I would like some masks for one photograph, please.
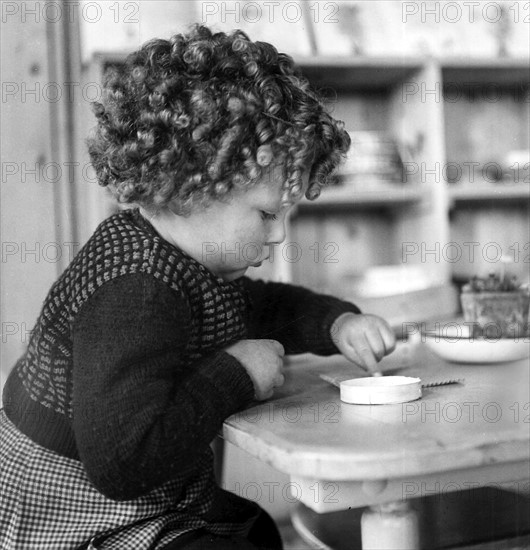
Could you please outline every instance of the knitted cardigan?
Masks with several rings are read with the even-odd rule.
[[[184,492],[187,481],[195,478],[202,458],[225,419],[253,402],[254,386],[242,364],[222,349],[243,338],[271,338],[282,342],[288,354],[308,352],[324,355],[338,353],[329,333],[333,322],[342,312],[360,312],[354,305],[292,285],[254,281],[246,277],[227,283],[175,246],[164,240],[137,209],[120,212],[103,221],[48,293],[25,354],[18,361],[7,380],[3,394],[5,413],[18,429],[39,444],[66,457],[80,459],[91,482],[104,495],[118,501],[142,496],[171,479],[181,479]]]

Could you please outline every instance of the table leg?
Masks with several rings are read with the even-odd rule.
[[[416,511],[412,509],[407,501],[395,502],[372,506],[363,513],[361,521],[362,550],[419,550],[419,525]]]

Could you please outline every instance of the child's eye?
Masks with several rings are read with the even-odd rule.
[[[261,216],[263,220],[274,221],[276,221],[278,218],[276,214],[272,214],[268,212],[264,211],[259,211],[261,212]]]

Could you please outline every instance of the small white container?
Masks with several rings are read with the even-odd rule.
[[[380,377],[369,377],[346,380],[340,383],[340,393],[341,401],[352,404],[388,404],[403,403],[415,400],[422,397],[421,379],[413,377],[397,376],[384,376]]]
[[[413,550],[421,549],[419,537],[419,522],[417,512],[410,507],[409,502],[404,502],[388,503],[373,507],[364,511],[361,520],[362,546],[363,550]]]

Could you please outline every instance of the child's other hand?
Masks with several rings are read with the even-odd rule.
[[[246,370],[254,384],[256,400],[264,400],[272,397],[275,387],[279,387],[283,385],[285,378],[282,372],[283,366],[284,348],[278,341],[270,339],[258,339],[252,340],[248,339],[239,341],[229,346],[224,350],[238,360]]]
[[[386,355],[392,352],[396,345],[396,338],[391,328],[385,320],[377,316],[369,314],[360,314],[346,313],[339,316],[332,325],[331,334],[333,341],[339,350],[345,357],[373,375],[380,372],[377,363]]]

